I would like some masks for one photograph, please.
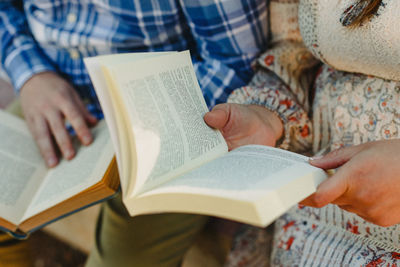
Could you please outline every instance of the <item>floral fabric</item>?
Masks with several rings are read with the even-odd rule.
[[[344,72],[324,64],[315,73],[316,66],[315,61],[299,42],[291,40],[277,42],[258,60],[260,69],[250,85],[236,90],[229,98],[230,102],[262,105],[277,112],[285,123],[285,137],[288,148],[295,151],[308,151],[312,154],[323,153],[339,148],[376,140],[400,138],[400,82],[392,81],[366,75]],[[273,249],[270,262],[270,266],[400,266],[400,225],[385,228],[369,223],[353,213],[346,212],[335,205],[329,205],[321,209],[299,206],[294,207],[275,222]],[[256,254],[267,249],[268,244],[258,241],[268,239],[268,232],[263,229],[248,226],[240,232],[239,238],[244,245],[239,248],[234,246],[228,258],[227,266],[251,266],[252,259],[259,258]],[[255,250],[258,245],[261,249]]]

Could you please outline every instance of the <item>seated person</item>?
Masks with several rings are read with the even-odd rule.
[[[184,50],[191,50],[196,73],[208,105],[213,106],[226,100],[228,94],[235,88],[245,85],[253,74],[251,63],[267,43],[267,6],[265,0],[238,1],[217,1],[213,0],[195,1],[99,1],[95,0],[81,1],[56,1],[10,0],[0,2],[1,62],[20,98],[22,109],[28,125],[48,166],[53,167],[59,163],[58,150],[65,159],[73,158],[75,153],[64,122],[68,121],[84,145],[91,144],[92,138],[89,127],[102,117],[102,112],[83,62],[83,57],[115,53]],[[130,218],[120,199],[116,198],[107,202],[103,207],[98,223],[96,245],[87,264],[91,266],[152,266],[160,264],[164,266],[177,266],[193,239],[209,218],[205,216],[182,214],[168,214]],[[5,236],[4,247],[15,241]],[[17,262],[9,262],[13,266],[17,266]]]
[[[231,149],[244,144],[276,145],[290,150],[318,155],[328,153],[323,157],[315,156],[311,164],[326,169],[337,168],[337,172],[318,187],[317,192],[303,201],[301,205],[294,207],[276,221],[271,266],[398,266],[400,262],[399,238],[400,234],[400,152],[400,115],[399,111],[400,97],[400,32],[399,1],[373,0],[343,1],[299,0],[299,6],[293,1],[277,1],[270,3],[282,7],[284,12],[280,13],[281,25],[287,29],[284,33],[291,33],[287,41],[278,38],[287,36],[275,36],[274,46],[259,59],[259,71],[250,84],[235,91],[229,98],[230,104],[218,105],[205,116],[205,121],[211,126],[221,130]],[[239,232],[227,262],[227,266],[261,266],[256,262],[260,257],[253,252],[266,251],[255,247],[262,244],[262,238],[254,239],[259,235],[263,235],[263,230],[247,226]],[[310,53],[302,46],[293,24],[297,7],[301,36]],[[317,72],[313,72],[316,65],[315,57],[324,62]],[[288,15],[287,11],[293,11],[293,16]]]

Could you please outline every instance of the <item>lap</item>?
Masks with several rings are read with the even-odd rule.
[[[120,195],[103,205],[102,210],[97,223],[96,236],[96,243],[90,255],[86,267],[113,266],[178,266],[181,262],[184,255],[208,220],[206,216],[183,214],[166,214],[144,215],[131,218],[122,203]]]

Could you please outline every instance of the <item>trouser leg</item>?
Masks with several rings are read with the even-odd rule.
[[[115,266],[179,266],[185,253],[193,242],[198,233],[201,231],[209,217],[204,216],[184,214],[168,214],[146,215],[131,218],[122,203],[120,195],[114,199],[109,201],[103,205],[102,210],[97,223],[95,246],[90,255],[86,267]]]
[[[18,240],[12,237],[5,233],[0,233],[0,267],[33,267],[33,263],[30,252],[27,240]]]

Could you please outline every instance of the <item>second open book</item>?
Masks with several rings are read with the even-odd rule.
[[[209,128],[202,118],[208,110],[197,81],[189,52],[181,52],[124,54],[86,58],[85,62],[102,106],[114,146],[120,175],[123,201],[131,215],[167,212],[180,212],[212,215],[248,223],[259,226],[267,225],[292,206],[315,191],[316,187],[326,176],[325,172],[308,164],[308,158],[297,154],[278,149],[254,145],[241,147],[230,152],[220,132]]]

